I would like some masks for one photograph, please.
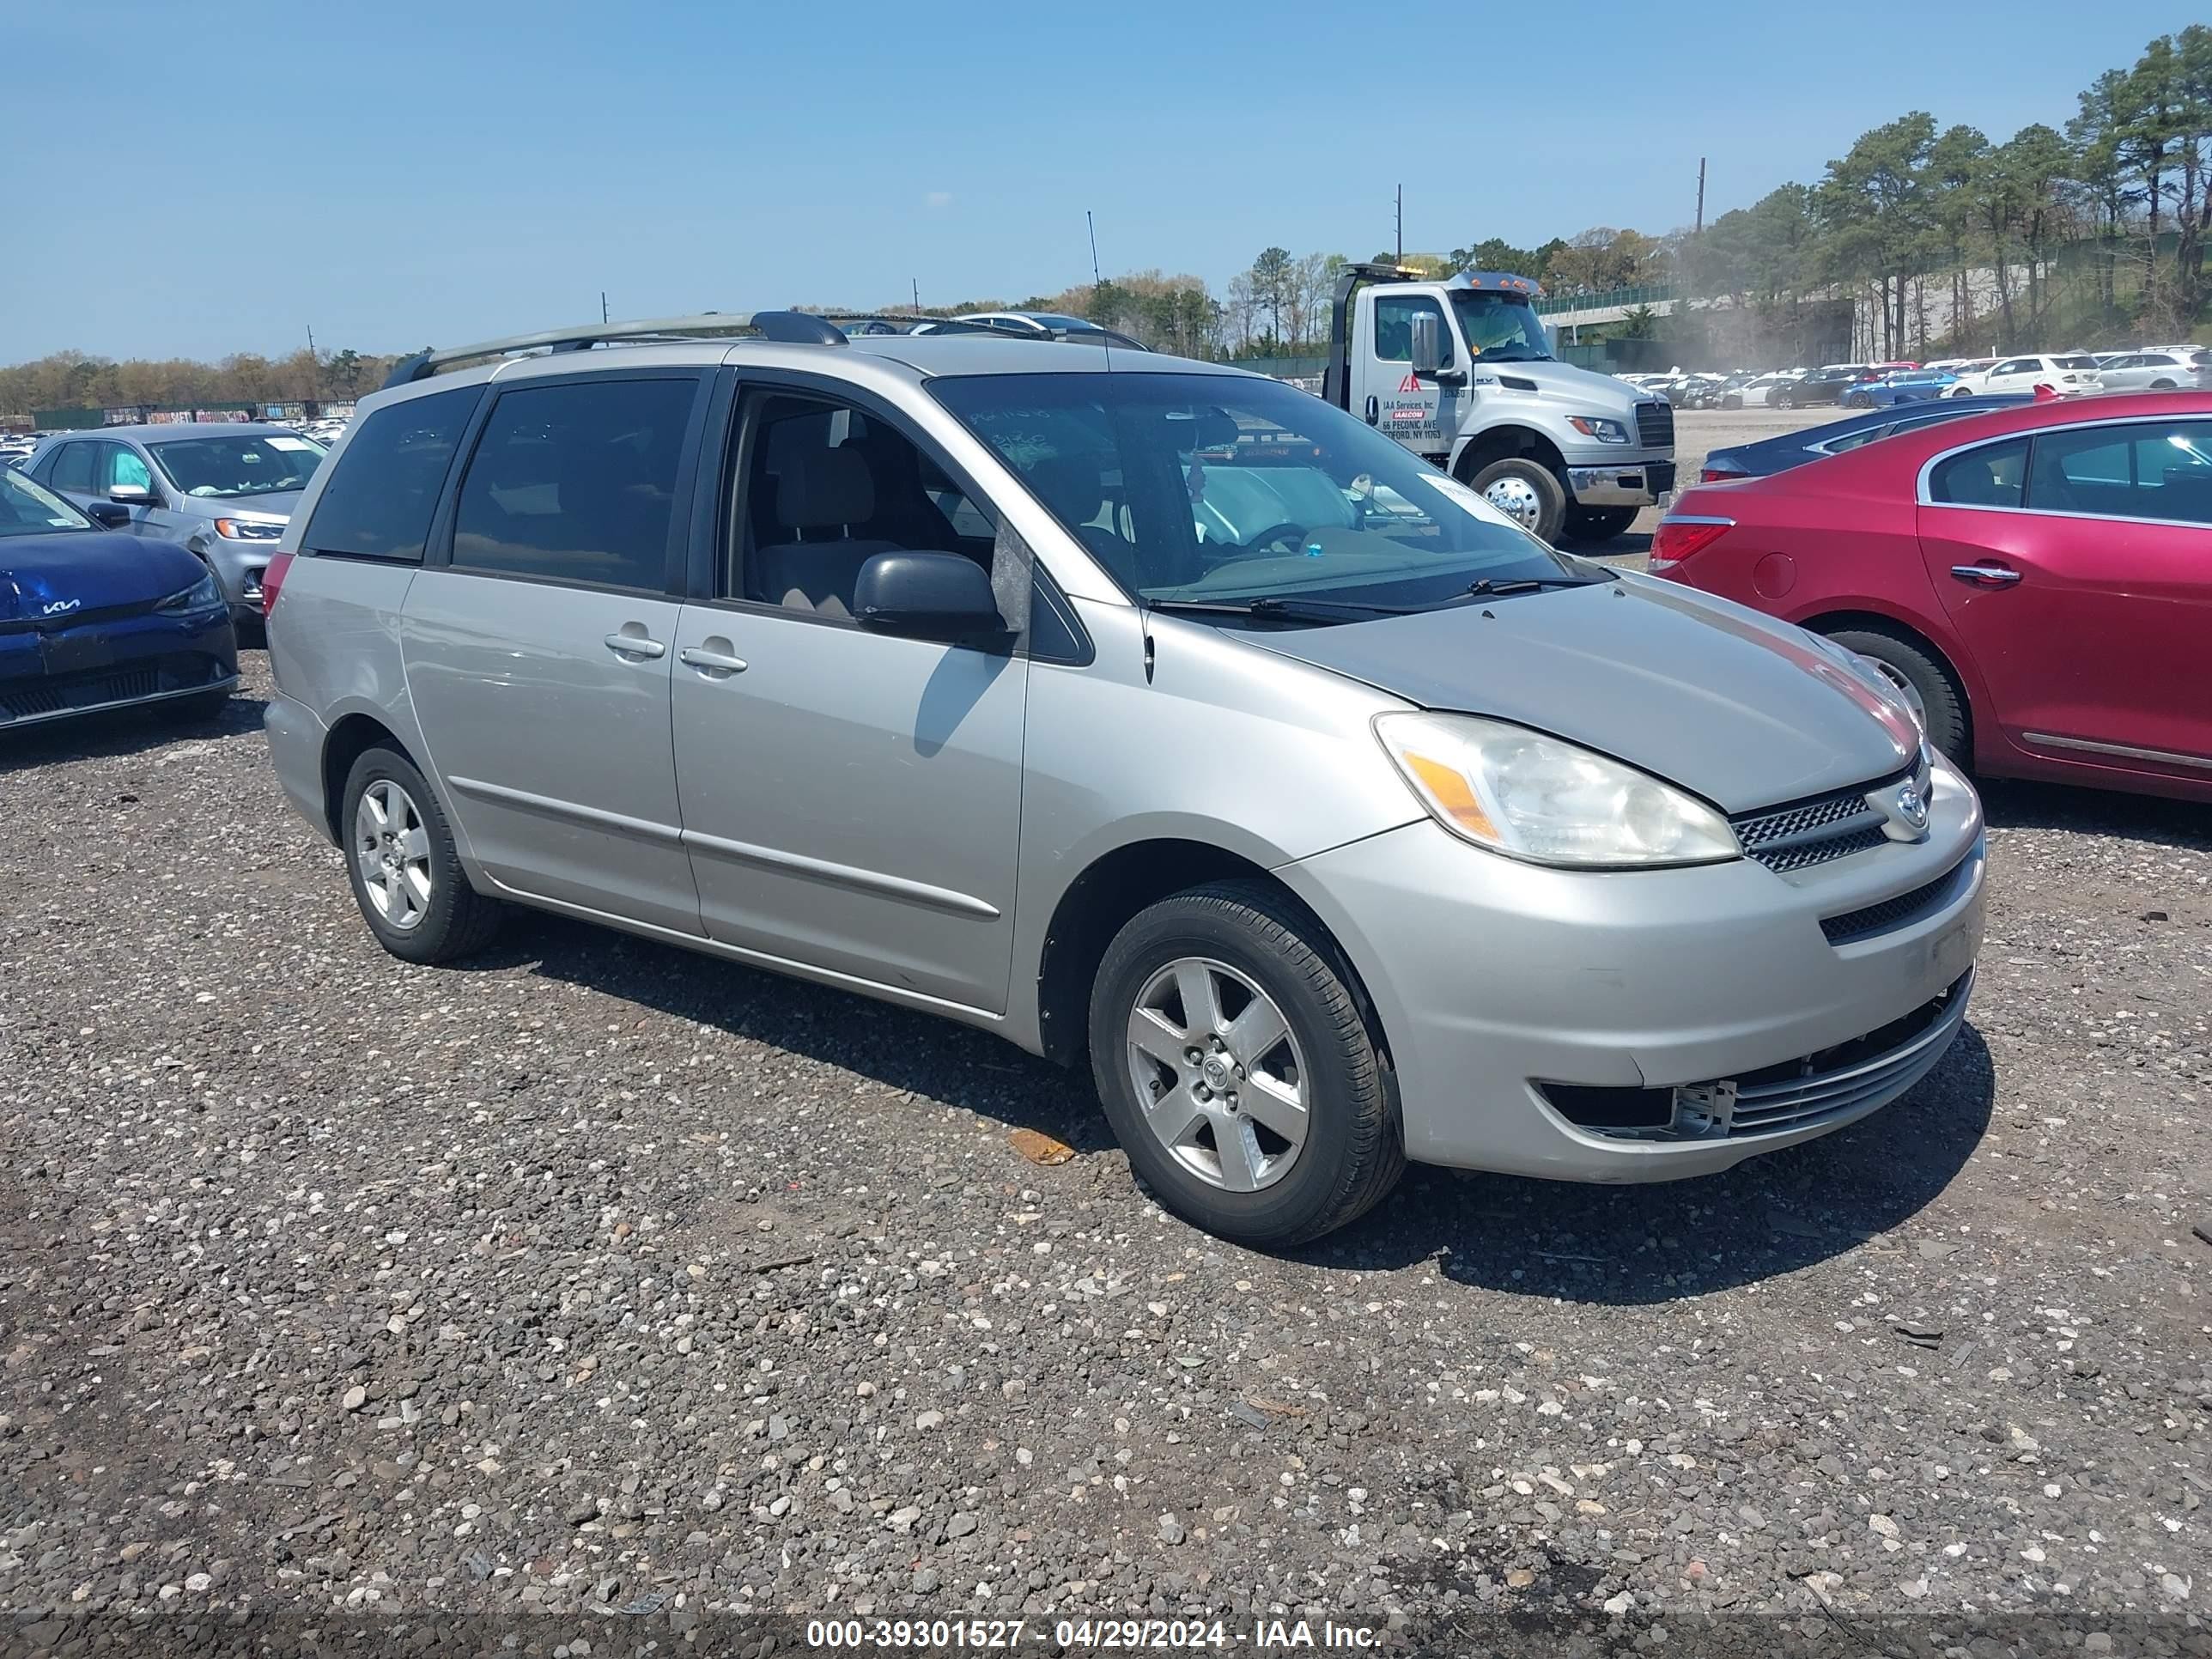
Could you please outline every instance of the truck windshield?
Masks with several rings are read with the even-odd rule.
[[[1549,361],[1553,355],[1540,320],[1526,300],[1491,292],[1455,289],[1449,290],[1451,302],[1462,331],[1474,355],[1487,362]]]
[[[1382,433],[1298,388],[1255,376],[1170,373],[1036,373],[933,379],[932,394],[1002,459],[1029,489],[1133,596],[1146,603],[1248,605],[1255,601],[1335,603],[1344,612],[1261,611],[1274,623],[1358,621],[1363,610],[1426,609],[1524,583],[1533,589],[1609,579],[1609,573],[1556,552],[1523,532],[1467,488],[1418,459]]]

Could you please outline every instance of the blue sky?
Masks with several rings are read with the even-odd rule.
[[[618,317],[819,302],[895,304],[917,280],[925,303],[1054,291],[1090,276],[1083,211],[1093,210],[1106,272],[1161,266],[1222,283],[1267,244],[1365,255],[1390,245],[1392,187],[1405,184],[1407,246],[1442,249],[1495,234],[1524,245],[1601,223],[1661,232],[1692,219],[1698,157],[1709,157],[1708,216],[1819,171],[1864,128],[1917,106],[2002,138],[2027,121],[2063,125],[2081,86],[2203,11],[2202,0],[1863,0],[1847,6],[1708,1],[1686,7],[1582,0],[1559,8],[1275,0],[1266,5],[1127,4],[1030,15],[903,6],[395,0],[276,7],[184,0],[27,0],[3,20],[14,210],[0,247],[0,363],[70,346],[112,356],[286,352],[302,343],[381,351],[516,332],[596,316],[602,288]]]

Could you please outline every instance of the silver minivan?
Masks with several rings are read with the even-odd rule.
[[[267,575],[270,753],[286,793],[343,857],[366,924],[393,955],[434,963],[479,949],[509,903],[533,906],[950,1017],[1086,1073],[1135,1170],[1175,1212],[1230,1239],[1284,1247],[1347,1222],[1387,1193],[1406,1160],[1585,1181],[1647,1181],[1706,1173],[1851,1123],[1908,1091],[1961,1030],[1983,932],[1984,829],[1977,796],[1877,671],[1822,640],[1720,599],[1559,554],[1364,422],[1291,386],[1209,364],[1076,343],[957,335],[853,337],[811,316],[764,313],[526,337],[410,359],[362,409],[292,519]]]

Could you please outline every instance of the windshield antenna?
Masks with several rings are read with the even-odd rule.
[[[1085,216],[1094,277],[1093,305],[1095,308],[1099,290],[1103,286],[1097,247],[1095,225],[1091,210],[1086,210]],[[1102,338],[1101,345],[1105,356],[1105,370],[1111,373],[1110,341]],[[1091,320],[1098,322],[1095,317]]]

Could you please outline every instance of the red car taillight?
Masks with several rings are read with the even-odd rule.
[[[1723,466],[1713,466],[1709,465],[1701,469],[1700,482],[1707,483],[1735,481],[1747,477],[1747,473]]]
[[[264,621],[273,611],[279,597],[282,583],[295,556],[285,551],[275,554],[261,574],[261,610]]]
[[[1664,574],[1696,555],[1734,527],[1734,520],[1717,518],[1662,519],[1651,542],[1648,569],[1654,574]]]

